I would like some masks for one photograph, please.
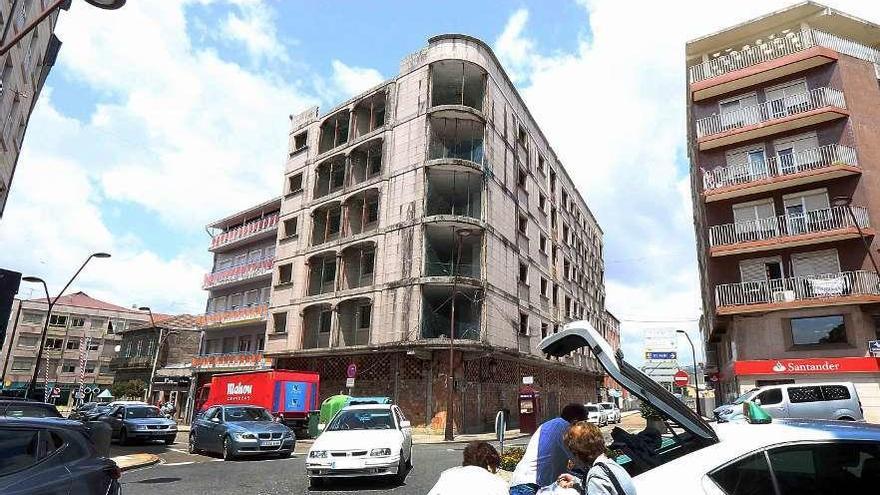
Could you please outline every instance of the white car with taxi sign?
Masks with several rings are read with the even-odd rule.
[[[364,404],[345,407],[336,414],[310,448],[305,464],[311,486],[320,486],[326,479],[345,477],[375,477],[394,476],[402,482],[412,466],[412,431],[410,423],[396,404]]]
[[[713,495],[816,495],[830,493],[875,493],[880,483],[880,425],[828,420],[775,419],[767,424],[755,424],[744,421],[711,425],[670,393],[624,360],[623,351],[614,351],[588,321],[577,321],[568,324],[563,331],[547,337],[540,344],[541,351],[551,356],[563,356],[582,347],[588,347],[611,378],[665,416],[674,434],[662,436],[660,447],[655,448],[645,441],[646,436],[634,435],[616,427],[611,434],[615,441],[612,446],[625,453],[617,459],[633,477],[638,494]]]

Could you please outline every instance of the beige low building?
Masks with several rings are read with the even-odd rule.
[[[542,357],[536,348],[541,339],[572,319],[591,319],[597,327],[617,329],[604,307],[605,297],[601,228],[490,48],[480,40],[460,34],[431,37],[427,47],[403,59],[399,75],[321,114],[316,107],[292,117],[265,351],[278,368],[319,371],[322,398],[346,390],[346,370],[351,363],[358,367],[353,394],[391,396],[415,423],[442,429],[446,418],[451,334],[454,338],[455,426],[464,432],[490,430],[496,411],[508,409],[517,425],[518,387],[530,377],[542,394],[542,417],[554,416],[566,401],[596,401],[603,380],[596,359],[580,352],[558,361]]]
[[[68,404],[73,402],[72,394],[82,383],[87,390],[110,388],[114,381],[114,374],[110,367],[111,360],[117,355],[116,346],[120,345],[122,333],[131,325],[149,322],[149,315],[144,312],[119,306],[95,299],[82,292],[78,292],[60,297],[50,316],[43,356],[36,382],[37,393],[42,395],[46,381],[46,361],[48,357],[48,382],[60,390],[60,395],[52,401],[58,404]],[[25,389],[34,371],[41,333],[47,316],[48,305],[44,299],[30,300],[15,300],[2,349],[2,389],[6,393],[20,393]],[[85,356],[85,367],[79,366]],[[95,394],[90,393],[84,398],[88,399]]]

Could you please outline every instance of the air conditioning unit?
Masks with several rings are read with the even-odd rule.
[[[772,297],[773,302],[779,303],[784,302],[791,302],[795,300],[795,295],[794,291],[790,290],[786,290],[782,291],[777,291],[773,292]]]

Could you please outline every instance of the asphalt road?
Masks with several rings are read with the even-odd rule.
[[[126,495],[154,494],[183,495],[195,494],[224,495],[252,494],[256,495],[325,493],[330,494],[374,493],[409,494],[426,494],[444,470],[460,464],[465,443],[418,444],[414,446],[413,468],[402,485],[395,482],[364,478],[335,481],[320,489],[309,490],[303,460],[311,442],[298,442],[295,456],[288,459],[256,458],[225,462],[218,456],[192,455],[186,452],[188,438],[186,432],[180,432],[175,444],[168,446],[158,443],[123,446],[113,445],[111,455],[118,455],[145,452],[156,453],[163,461],[155,466],[125,472],[122,477],[123,491]],[[639,431],[644,424],[640,416],[625,418],[621,425],[625,430]],[[529,438],[523,438],[506,442],[505,446],[526,444]],[[607,435],[614,425],[601,428]]]

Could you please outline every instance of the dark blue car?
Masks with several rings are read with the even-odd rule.
[[[290,456],[294,450],[295,438],[293,431],[283,424],[274,421],[271,415],[262,407],[246,405],[225,405],[211,407],[193,422],[189,438],[189,450],[191,454],[202,450],[220,453],[227,460],[244,455],[275,454],[284,457]]]
[[[119,479],[121,472],[113,460],[98,455],[85,427],[80,422],[53,418],[16,418],[0,417],[0,493],[11,495],[65,494],[100,495],[118,495],[120,491]]]

